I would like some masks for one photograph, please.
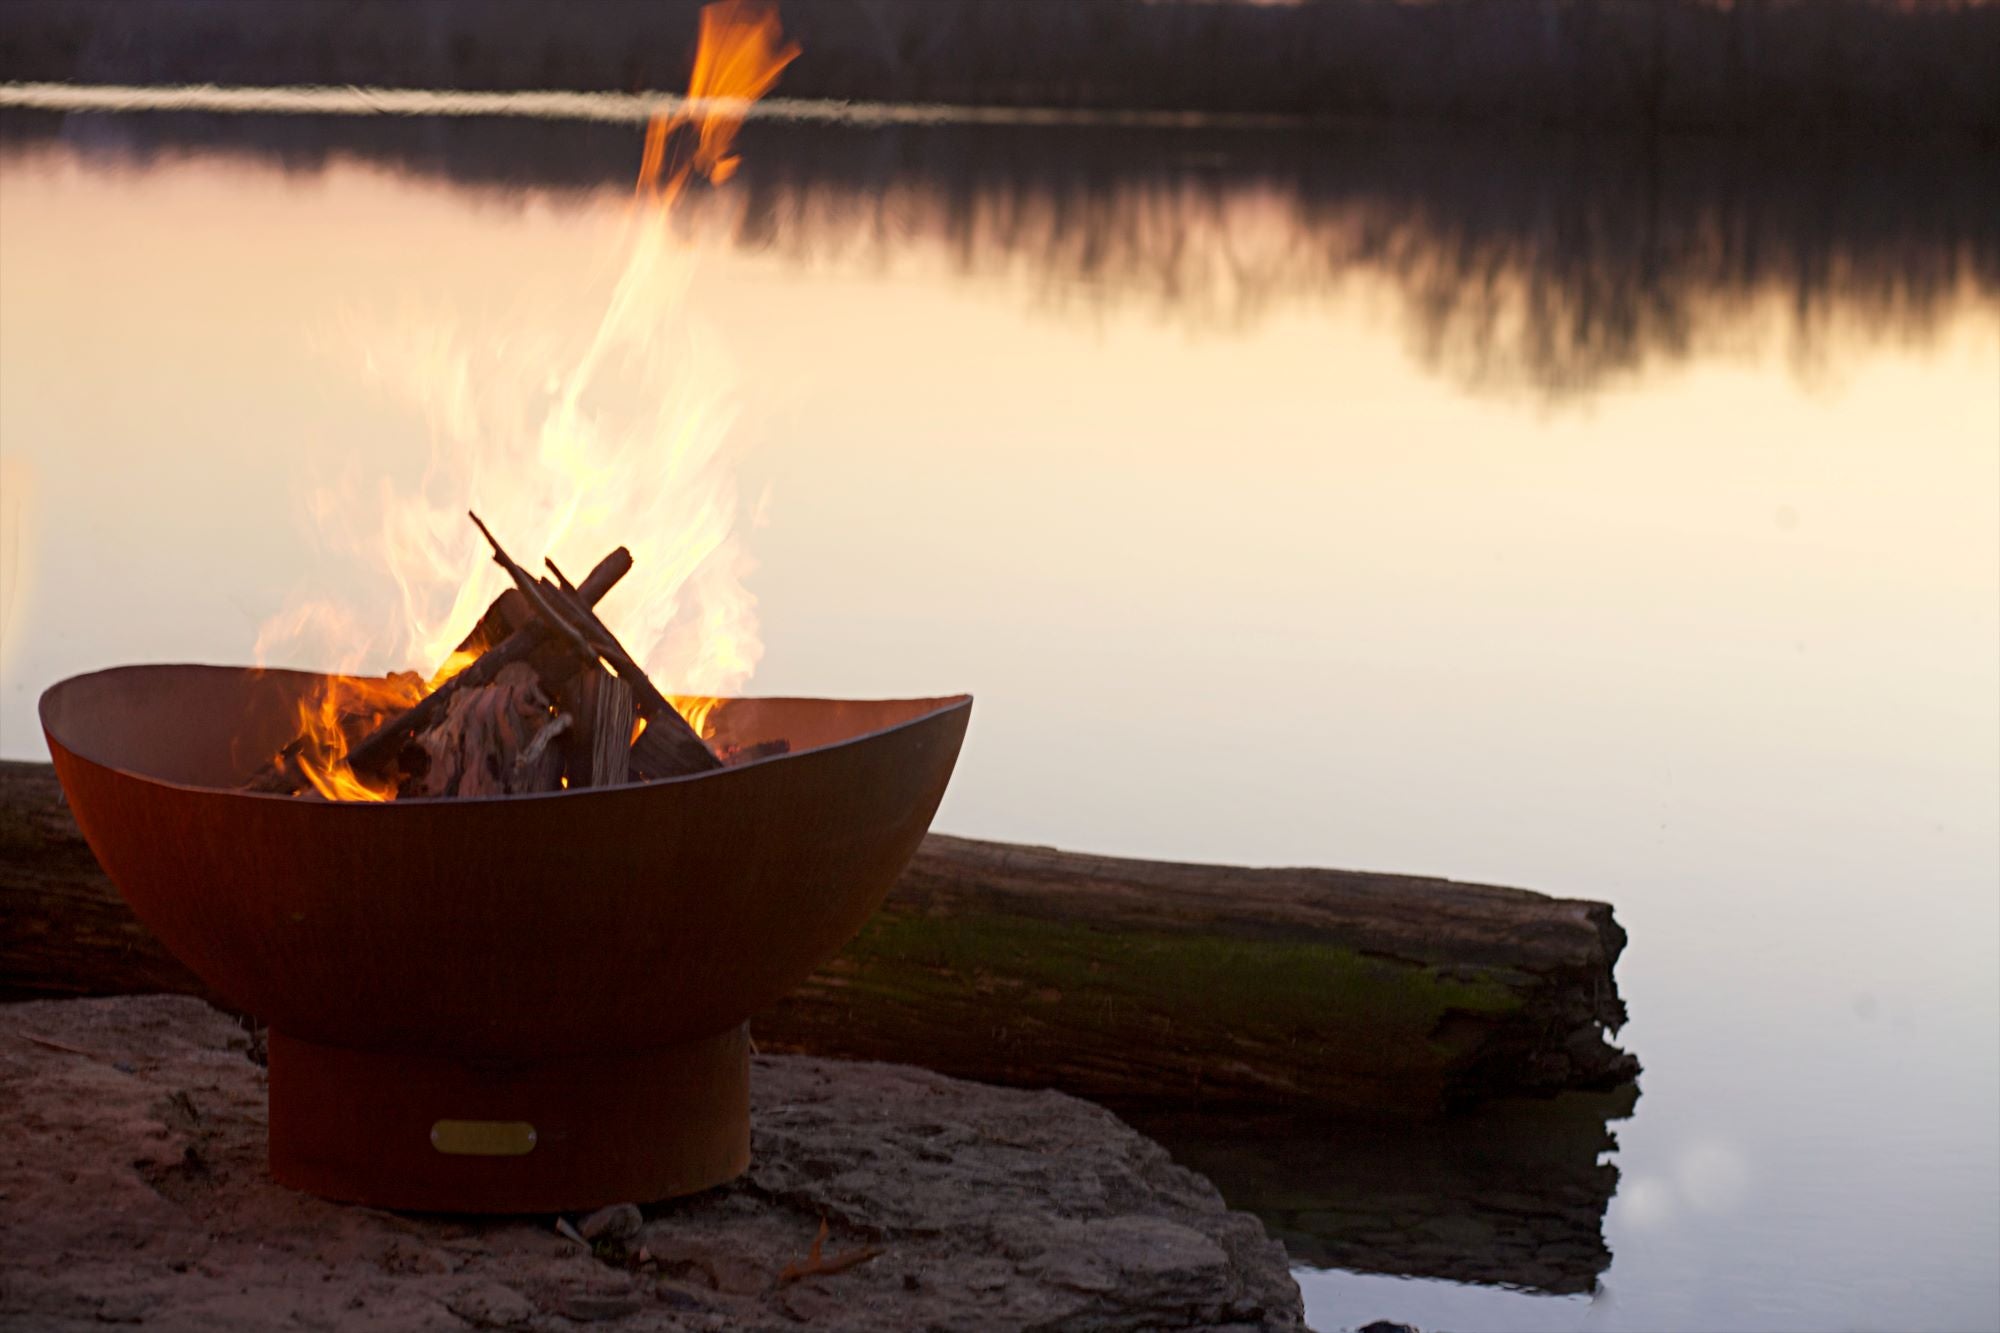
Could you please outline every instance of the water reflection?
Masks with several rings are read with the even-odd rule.
[[[1014,125],[857,127],[762,122],[745,134],[752,170],[689,225],[729,227],[739,242],[807,264],[894,266],[942,260],[963,279],[1019,285],[1039,305],[1075,318],[1136,307],[1200,331],[1240,329],[1284,311],[1310,307],[1348,284],[1386,283],[1415,357],[1460,386],[1559,401],[1586,398],[1623,380],[1699,358],[1780,353],[1808,379],[1884,346],[1927,342],[1959,316],[2000,303],[2000,185],[1975,152],[1942,145],[1825,145],[1778,157],[1769,146],[1715,141],[1604,142],[1550,137],[1510,140],[1368,131],[1281,134]],[[6,142],[16,150],[57,136],[87,150],[141,161],[192,150],[247,153],[305,172],[354,156],[484,189],[622,189],[631,171],[635,131],[628,126],[527,118],[161,114],[121,117],[14,110],[5,115]]]
[[[1629,1087],[1614,1094],[1570,1094],[1548,1102],[1518,1102],[1427,1124],[1347,1124],[1273,1116],[1128,1114],[1127,1118],[1168,1147],[1178,1161],[1208,1176],[1233,1206],[1255,1213],[1285,1246],[1295,1266],[1505,1286],[1543,1294],[1571,1295],[1592,1293],[1611,1260],[1602,1225],[1621,1173],[1606,1157],[1618,1146],[1610,1123],[1631,1116],[1639,1091]]]
[[[1628,154],[1584,146],[1008,132],[862,133],[755,127],[743,171],[709,217],[745,248],[704,255],[694,296],[725,346],[755,355],[759,481],[775,495],[755,577],[771,648],[755,686],[771,694],[978,692],[979,719],[939,827],[958,833],[1174,859],[1380,867],[1612,899],[1634,941],[1619,970],[1649,1067],[1645,1114],[1618,1128],[1618,1198],[1596,1160],[1610,1121],[1544,1133],[1551,1153],[1507,1133],[1315,1154],[1370,1138],[1296,1133],[1236,1170],[1198,1136],[1178,1147],[1284,1232],[1302,1261],[1557,1288],[1605,1270],[1593,1301],[1328,1270],[1300,1278],[1320,1327],[1391,1315],[1430,1329],[1993,1327],[2000,1300],[1999,984],[1996,980],[2000,604],[1994,181],[1941,149],[1775,163],[1723,148]],[[0,175],[0,669],[0,753],[38,758],[35,694],[60,677],[124,660],[244,661],[258,624],[305,585],[381,606],[395,593],[303,540],[295,497],[327,470],[418,484],[428,421],[361,375],[361,354],[440,309],[450,330],[587,319],[596,244],[617,232],[638,132],[537,123],[86,118],[13,118]],[[1538,1174],[1570,1183],[1523,1219],[1469,1204],[1496,1192],[1540,1200]],[[1769,365],[1775,347],[1843,371],[1830,386]],[[1529,404],[1451,392],[1455,380],[1541,396]]]

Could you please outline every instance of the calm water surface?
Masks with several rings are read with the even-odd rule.
[[[768,693],[978,693],[972,736],[938,826],[954,832],[1160,857],[1367,867],[1506,883],[1613,901],[1633,941],[1620,967],[1642,1095],[1505,1110],[1445,1130],[1149,1125],[1287,1239],[1317,1328],[1395,1317],[1432,1329],[1991,1329],[2000,1323],[2000,229],[1990,170],[1922,149],[1763,157],[1747,150],[1146,130],[753,125],[740,179],[689,216],[690,302],[741,366],[764,656],[754,687]],[[301,497],[330,468],[415,486],[429,454],[427,425],[368,371],[371,331],[422,317],[572,319],[622,224],[636,130],[527,120],[10,113],[0,158],[0,752],[40,757],[34,698],[63,675],[123,661],[249,660],[259,624],[304,589],[376,590],[311,538]]]

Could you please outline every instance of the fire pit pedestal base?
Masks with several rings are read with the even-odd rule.
[[[740,1175],[749,1161],[748,1025],[711,1038],[653,1051],[529,1061],[473,1061],[401,1052],[361,1051],[308,1043],[274,1030],[269,1033],[270,1167],[277,1182],[332,1199],[407,1210],[499,1213],[573,1211],[619,1202],[646,1202],[707,1189]]]

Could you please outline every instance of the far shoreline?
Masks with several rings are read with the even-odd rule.
[[[780,101],[903,109],[926,118],[1125,116],[1325,125],[1360,121],[1817,135],[1866,130],[1902,135],[1953,132],[2000,139],[2000,102],[1984,77],[2000,60],[2000,5],[1895,5],[1883,0],[1785,5],[1756,0],[1501,0],[1451,5],[1352,0],[1286,6],[1209,0],[1068,0],[1059,6],[1007,0],[779,0],[780,20],[806,54],[784,73]],[[643,103],[646,89],[685,87],[700,0],[576,0],[560,7],[520,0],[195,0],[12,0],[0,9],[0,79],[9,84],[346,88],[552,95],[555,88]]]

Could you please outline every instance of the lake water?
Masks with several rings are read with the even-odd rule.
[[[1640,1097],[1512,1108],[1443,1128],[1149,1125],[1288,1241],[1316,1328],[1394,1317],[1430,1329],[1995,1329],[2000,1311],[2000,209],[1989,162],[1914,144],[1816,150],[1152,127],[754,124],[738,179],[689,211],[687,300],[742,374],[743,496],[764,645],[760,693],[977,693],[973,733],[937,826],[951,832],[1157,857],[1372,868],[1511,884],[1613,902],[1632,942],[1619,968]],[[67,113],[11,109],[0,152],[0,753],[41,757],[33,701],[55,679],[119,661],[249,661],[260,625],[303,591],[371,592],[365,576],[315,538],[303,497],[328,470],[419,485],[432,425],[381,386],[378,334],[416,318],[525,329],[575,318],[627,216],[636,126],[526,117]]]

